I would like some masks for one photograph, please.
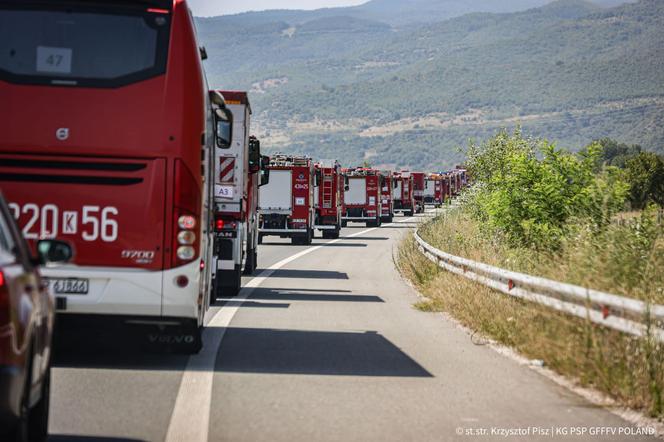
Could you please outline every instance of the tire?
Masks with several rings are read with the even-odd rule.
[[[304,243],[306,245],[311,245],[313,241],[314,235],[314,231],[315,230],[311,229],[305,234]]]
[[[42,385],[41,396],[39,402],[31,409],[29,406],[29,399],[32,382],[31,378],[33,366],[34,356],[31,355],[26,370],[26,376],[24,388],[20,406],[20,416],[16,427],[10,435],[10,440],[14,440],[17,442],[39,442],[46,441],[48,434],[49,401],[50,395],[50,365],[46,372]],[[33,348],[32,344],[29,349]]]
[[[414,211],[412,210],[410,210],[406,212],[405,211],[405,215],[408,217],[412,217],[414,215]]]
[[[19,410],[20,415],[15,427],[10,435],[10,440],[14,440],[16,442],[29,442],[30,415],[29,402],[30,389],[32,382],[31,378],[33,357],[31,355],[26,370],[26,377],[22,394]],[[32,350],[30,346],[28,350]]]
[[[291,236],[291,244],[294,245],[301,245],[302,241],[298,234],[297,236]]]
[[[382,219],[379,215],[375,223],[376,227],[380,227],[382,224]]]
[[[340,236],[340,228],[338,225],[334,231],[332,231],[331,236],[332,239],[338,239]]]
[[[214,294],[214,299],[237,296],[241,288],[241,281],[242,271],[240,266],[236,265],[234,270],[218,270],[215,275]]]
[[[257,252],[255,248],[252,248],[247,251],[247,257],[244,269],[243,274],[250,275],[254,273],[257,267]]]
[[[346,220],[342,220],[341,223],[341,227],[343,228],[347,227],[347,222]]]
[[[49,366],[45,374],[43,382],[42,381],[41,397],[38,403],[30,410],[28,434],[28,440],[32,442],[45,441],[48,435],[49,402],[50,400],[50,376],[51,370]]]

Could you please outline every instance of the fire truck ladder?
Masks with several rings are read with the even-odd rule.
[[[333,176],[330,174],[323,174],[322,191],[322,207],[326,209],[332,209],[333,196],[334,192],[333,185]]]

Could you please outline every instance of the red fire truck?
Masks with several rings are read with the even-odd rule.
[[[216,149],[214,178],[215,184],[214,206],[215,218],[215,233],[214,250],[215,262],[213,266],[215,297],[234,296],[241,290],[241,274],[252,274],[257,267],[258,249],[258,188],[266,184],[269,178],[265,174],[261,174],[261,164],[260,141],[254,137],[249,135],[250,131],[251,108],[247,93],[238,91],[217,91],[224,96],[226,105],[233,115],[233,138],[229,149]]]
[[[440,174],[442,185],[443,201],[449,201],[451,198],[451,192],[450,188],[451,184],[451,180],[448,174],[446,173],[442,173]]]
[[[0,55],[0,120],[3,126],[0,136],[0,183],[25,237],[31,240],[58,238],[72,243],[77,251],[72,265],[43,269],[56,299],[61,321],[93,315],[95,325],[105,320],[148,327],[147,341],[180,347],[182,351],[198,351],[201,345],[200,333],[211,287],[212,225],[212,171],[214,130],[220,131],[218,146],[227,148],[232,118],[218,93],[209,96],[201,60],[206,54],[198,45],[192,17],[185,0],[99,1],[25,1],[0,4],[4,38],[3,44],[13,56]],[[209,98],[217,102],[213,114]]]
[[[442,175],[435,173],[428,173],[425,178],[424,199],[424,204],[432,205],[436,207],[441,207],[444,201],[443,188],[443,179]]]
[[[416,208],[415,206],[416,213],[422,213],[424,210],[424,200],[425,178],[425,172],[412,172],[411,174],[413,178],[413,191],[415,202]]]
[[[270,158],[269,167],[269,183],[260,189],[259,210],[259,244],[265,236],[272,235],[284,238],[291,238],[292,244],[311,244],[314,234],[314,194],[315,178],[314,163],[309,157],[278,154]]]
[[[341,226],[342,206],[342,202],[345,183],[340,164],[335,160],[324,160],[315,165],[315,178],[314,203],[316,211],[315,214],[315,228],[322,231],[323,238],[330,239],[339,238]]]
[[[469,183],[468,180],[468,176],[467,169],[466,169],[462,166],[457,166],[456,169],[460,174],[461,176],[461,186],[462,188],[467,187]]]
[[[344,193],[342,224],[345,227],[348,221],[355,222],[366,222],[367,227],[376,227],[381,225],[381,218],[382,208],[381,197],[382,177],[379,171],[373,169],[363,168],[357,168],[353,169],[344,169],[344,174],[348,183]]]
[[[386,170],[379,172],[382,178],[381,189],[381,219],[383,222],[390,223],[393,221],[394,213],[394,191],[396,182],[393,178],[393,172]]]
[[[394,184],[393,201],[394,199],[394,213],[402,213],[406,216],[413,216],[414,212],[415,204],[413,193],[413,176],[408,172],[394,172],[393,176]]]

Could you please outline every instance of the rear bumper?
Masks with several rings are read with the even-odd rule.
[[[332,225],[315,225],[314,228],[320,230],[337,230],[338,226]]]
[[[19,418],[19,412],[21,393],[22,387],[24,383],[24,377],[19,368],[12,366],[0,365],[0,392],[3,392],[0,395],[0,435],[5,434],[14,428]]]
[[[308,233],[308,229],[259,229],[259,233],[264,234],[272,234],[276,235],[283,234],[293,234],[293,233],[297,234],[299,233],[304,234]]]
[[[368,221],[375,221],[377,217],[373,216],[375,217],[342,217],[343,220],[348,221],[357,221],[361,222]]]
[[[44,268],[43,275],[50,278],[80,278],[89,280],[89,293],[85,295],[67,295],[53,294],[58,298],[66,298],[66,308],[58,313],[78,314],[153,316],[199,318],[198,301],[202,276],[199,260],[195,261],[187,265],[163,271],[147,271],[139,269],[66,266],[55,268]],[[179,287],[176,283],[176,279],[181,276],[186,276],[189,282],[186,287]]]
[[[116,347],[125,350],[139,349],[144,345],[200,345],[199,322],[193,318],[177,317],[164,317],[121,315],[90,315],[86,314],[72,315],[58,314],[55,338],[58,346],[67,347],[79,350],[87,345],[96,345]]]

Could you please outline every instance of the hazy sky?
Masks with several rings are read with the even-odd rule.
[[[189,0],[188,2],[195,16],[210,16],[226,14],[230,14],[252,10],[281,9],[315,9],[328,7],[358,5],[366,2],[368,0],[240,0]]]

